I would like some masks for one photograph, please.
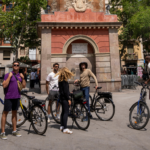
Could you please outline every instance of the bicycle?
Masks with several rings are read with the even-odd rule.
[[[21,98],[20,100],[20,104],[19,108],[17,112],[17,118],[18,116],[20,117],[17,121],[17,127],[19,127],[23,125],[27,120],[30,122],[31,122],[29,129],[30,132],[30,130],[31,124],[34,130],[37,134],[42,135],[46,132],[47,128],[47,115],[44,108],[45,104],[44,101],[38,100],[34,98],[36,97],[32,96],[29,96],[24,93],[28,91],[23,91],[22,90],[21,95],[27,96],[28,97],[28,101],[29,103],[28,107],[25,107],[22,103]],[[11,114],[10,116],[11,112],[9,112],[7,118],[6,124],[10,127],[12,127]],[[39,128],[37,127],[41,127],[43,122],[45,121],[44,129],[42,130]],[[4,103],[4,102],[1,98],[0,101],[3,105]],[[32,100],[32,104],[31,102]]]
[[[130,111],[129,116],[129,121],[131,126],[135,129],[139,130],[144,128],[147,124],[149,120],[149,109],[146,102],[147,91],[146,91],[147,89],[150,90],[150,88],[146,85],[144,83],[134,82],[135,83],[142,87],[140,95],[140,97],[139,101],[133,104],[129,110]]]
[[[69,109],[69,115],[68,117],[72,118],[72,127],[74,123],[75,121],[75,123],[79,129],[84,130],[85,130],[89,127],[90,123],[90,112],[88,111],[88,107],[86,105],[86,99],[82,98],[78,99],[79,100],[74,100],[73,95],[73,93],[71,93],[70,100],[72,101],[71,105]],[[62,108],[61,101],[57,98],[52,101],[51,108],[52,116],[55,121],[60,124],[61,122],[61,115],[60,118],[59,120],[57,116],[58,113],[61,114]],[[83,120],[87,119],[86,120],[86,121]]]
[[[89,99],[90,108],[91,112],[94,112],[94,110],[96,115],[100,120],[104,121],[108,121],[112,119],[115,113],[115,107],[114,103],[112,99],[112,93],[108,92],[98,92],[96,91],[100,89],[103,87],[98,87],[95,92],[93,96],[93,98],[90,94]]]

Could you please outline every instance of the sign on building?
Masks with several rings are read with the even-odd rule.
[[[72,43],[72,54],[87,54],[88,52],[88,43]]]

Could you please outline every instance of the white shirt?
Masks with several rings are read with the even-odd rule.
[[[35,80],[35,73],[33,72],[31,72],[30,76],[31,74],[31,80]]]
[[[55,91],[59,91],[58,83],[58,79],[59,75],[55,77],[56,74],[53,72],[52,72],[47,76],[46,81],[50,82],[49,83],[49,90]]]

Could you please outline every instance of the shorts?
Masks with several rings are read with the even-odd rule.
[[[56,97],[57,99],[57,97],[59,94],[59,92],[57,91],[49,91],[48,100],[49,100],[53,101]]]
[[[17,111],[19,107],[20,103],[20,98],[18,99],[5,99],[4,104],[4,111],[8,111],[6,112],[11,111]]]

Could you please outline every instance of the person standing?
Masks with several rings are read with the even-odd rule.
[[[50,119],[51,109],[50,111],[51,102],[53,101],[54,97],[58,95],[59,94],[58,79],[59,76],[55,76],[57,77],[54,76],[58,73],[59,65],[60,64],[56,63],[53,65],[53,72],[52,72],[47,76],[46,81],[46,89],[48,96],[49,101],[48,110],[48,123],[50,123]],[[57,113],[57,119],[60,119],[59,115]]]
[[[74,133],[67,128],[67,123],[69,111],[69,105],[71,105],[71,101],[69,97],[70,93],[69,90],[69,86],[68,79],[70,79],[75,75],[71,72],[70,72],[68,68],[65,67],[61,69],[55,76],[58,76],[59,74],[59,87],[60,99],[62,106],[61,121],[61,123],[60,130],[64,132],[62,133],[70,134]]]
[[[3,86],[5,93],[4,109],[3,112],[1,120],[1,131],[0,138],[6,140],[7,138],[7,136],[5,134],[5,127],[7,115],[9,111],[12,111],[12,118],[13,130],[12,135],[19,137],[22,135],[16,130],[17,118],[17,111],[20,103],[20,93],[18,87],[17,80],[19,80],[22,84],[23,88],[27,87],[26,86],[26,83],[24,77],[22,73],[19,74],[19,62],[15,61],[13,63],[13,71],[9,73],[4,76]]]
[[[35,73],[33,69],[30,75],[30,88],[33,89],[34,87],[35,80],[36,76],[35,78]]]
[[[35,81],[37,85],[39,82],[38,74],[36,70],[35,72],[35,76],[36,80]]]
[[[90,85],[90,77],[94,78],[96,84],[95,89],[97,89],[98,85],[98,83],[96,77],[92,72],[90,69],[86,69],[88,68],[88,64],[86,62],[82,62],[79,64],[80,72],[80,80],[76,79],[74,83],[79,82],[81,87],[81,91],[82,90],[86,100],[87,100],[87,105],[89,112],[90,110],[89,99]],[[92,118],[92,116],[90,113],[90,117]]]

